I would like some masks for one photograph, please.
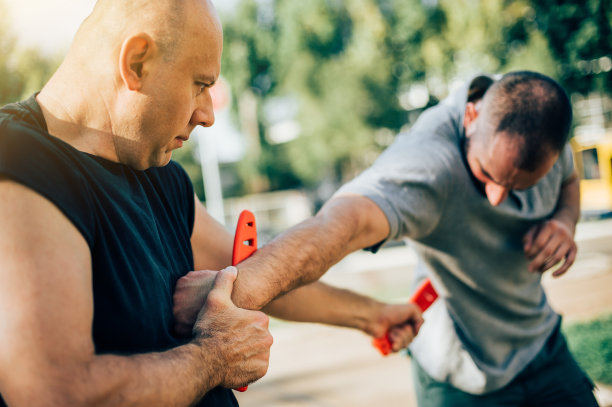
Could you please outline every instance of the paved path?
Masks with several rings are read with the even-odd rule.
[[[312,324],[273,322],[271,329],[275,339],[271,355],[269,372],[262,380],[250,386],[247,392],[238,396],[241,407],[379,407],[416,407],[411,380],[410,364],[406,357],[398,355],[383,358],[371,347],[369,338],[357,331]],[[573,268],[562,278],[545,277],[543,281],[551,303],[568,320],[584,320],[612,312],[612,220],[580,224],[578,229],[579,255]],[[403,300],[402,295],[410,287],[411,273],[415,257],[406,247],[383,249],[379,254],[358,253],[351,255],[327,274],[325,280],[335,285],[347,287],[376,297]],[[604,405],[612,406],[609,395]]]

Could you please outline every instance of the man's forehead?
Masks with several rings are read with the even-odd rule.
[[[505,135],[498,134],[490,138],[489,143],[480,150],[480,154],[477,152],[482,172],[496,184],[512,189],[524,189],[532,186],[551,169],[558,156],[554,154],[547,154],[541,158],[541,164],[533,171],[529,171],[519,168],[518,164],[521,151],[521,143],[520,138],[512,137]]]

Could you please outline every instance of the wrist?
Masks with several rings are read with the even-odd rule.
[[[570,213],[570,211],[560,210],[553,215],[552,219],[556,220],[565,226],[569,231],[572,236],[574,236],[578,219]]]
[[[234,288],[231,297],[232,301],[237,307],[250,310],[259,310],[266,304],[259,304],[255,295],[255,293],[261,290],[257,287],[258,281],[248,281],[250,274],[245,266],[236,266],[237,272],[237,277],[234,283]],[[249,287],[249,289],[245,289],[242,287]]]
[[[363,319],[362,326],[358,329],[360,329],[367,334],[373,337],[379,337],[383,336],[386,332],[388,325],[382,316],[384,308],[388,305],[377,301],[373,301],[367,308],[369,311],[369,315]]]
[[[220,354],[217,350],[217,345],[213,339],[205,336],[197,335],[191,342],[185,345],[189,352],[194,356],[196,371],[199,376],[207,391],[218,386],[222,383],[224,378],[222,372],[224,371],[223,362],[220,358]]]

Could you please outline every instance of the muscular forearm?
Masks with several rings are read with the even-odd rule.
[[[294,227],[258,251],[250,258],[240,264],[238,278],[235,284],[232,299],[237,306],[249,309],[260,309],[275,298],[297,287],[314,281],[347,254],[355,250],[376,244],[387,237],[389,228],[384,214],[372,201],[364,197],[342,196],[330,200],[316,216]]]
[[[92,372],[92,380],[102,385],[98,389],[100,395],[108,392],[109,396],[101,405],[116,406],[128,405],[133,406],[150,406],[154,405],[167,406],[188,406],[200,399],[210,390],[220,384],[222,378],[219,373],[224,370],[220,363],[211,357],[214,353],[211,348],[211,354],[207,355],[199,344],[192,343],[161,353],[151,353],[126,357],[108,355],[98,357]]]
[[[372,335],[376,334],[373,325],[385,304],[357,293],[327,285],[321,282],[315,282],[296,289],[278,298],[267,305],[263,310],[268,314],[282,319],[300,322],[315,322],[358,329]]]
[[[350,291],[330,286],[320,282],[315,282],[298,288],[278,298],[267,305],[263,310],[274,316],[284,319],[301,322],[314,322],[359,329],[369,335],[378,338],[388,334],[392,342],[392,350],[397,351],[407,346],[419,330],[422,320],[418,307],[413,304],[386,304]]]
[[[92,356],[89,360],[63,362],[46,367],[38,366],[41,371],[36,382],[29,381],[27,387],[37,389],[30,393],[17,383],[11,383],[7,387],[13,390],[3,394],[8,404],[18,406],[56,405],[119,406],[188,406],[200,399],[203,395],[221,382],[218,372],[223,371],[222,366],[204,353],[201,346],[194,342],[165,352],[143,354],[131,356],[103,355]]]

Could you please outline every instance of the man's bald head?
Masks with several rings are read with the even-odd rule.
[[[173,59],[176,53],[180,48],[185,37],[192,30],[200,30],[207,28],[215,30],[221,30],[221,26],[213,5],[209,0],[133,0],[129,1],[121,0],[98,0],[91,15],[83,22],[75,38],[75,45],[83,44],[90,50],[95,50],[106,45],[116,49],[126,37],[140,33],[146,33],[154,40],[161,54],[166,61]]]
[[[53,132],[81,150],[140,169],[164,165],[170,160],[172,151],[181,146],[196,125],[210,126],[214,121],[210,89],[220,75],[222,44],[222,29],[211,0],[98,0],[91,15],[83,22],[63,63],[37,97],[46,114]]]

